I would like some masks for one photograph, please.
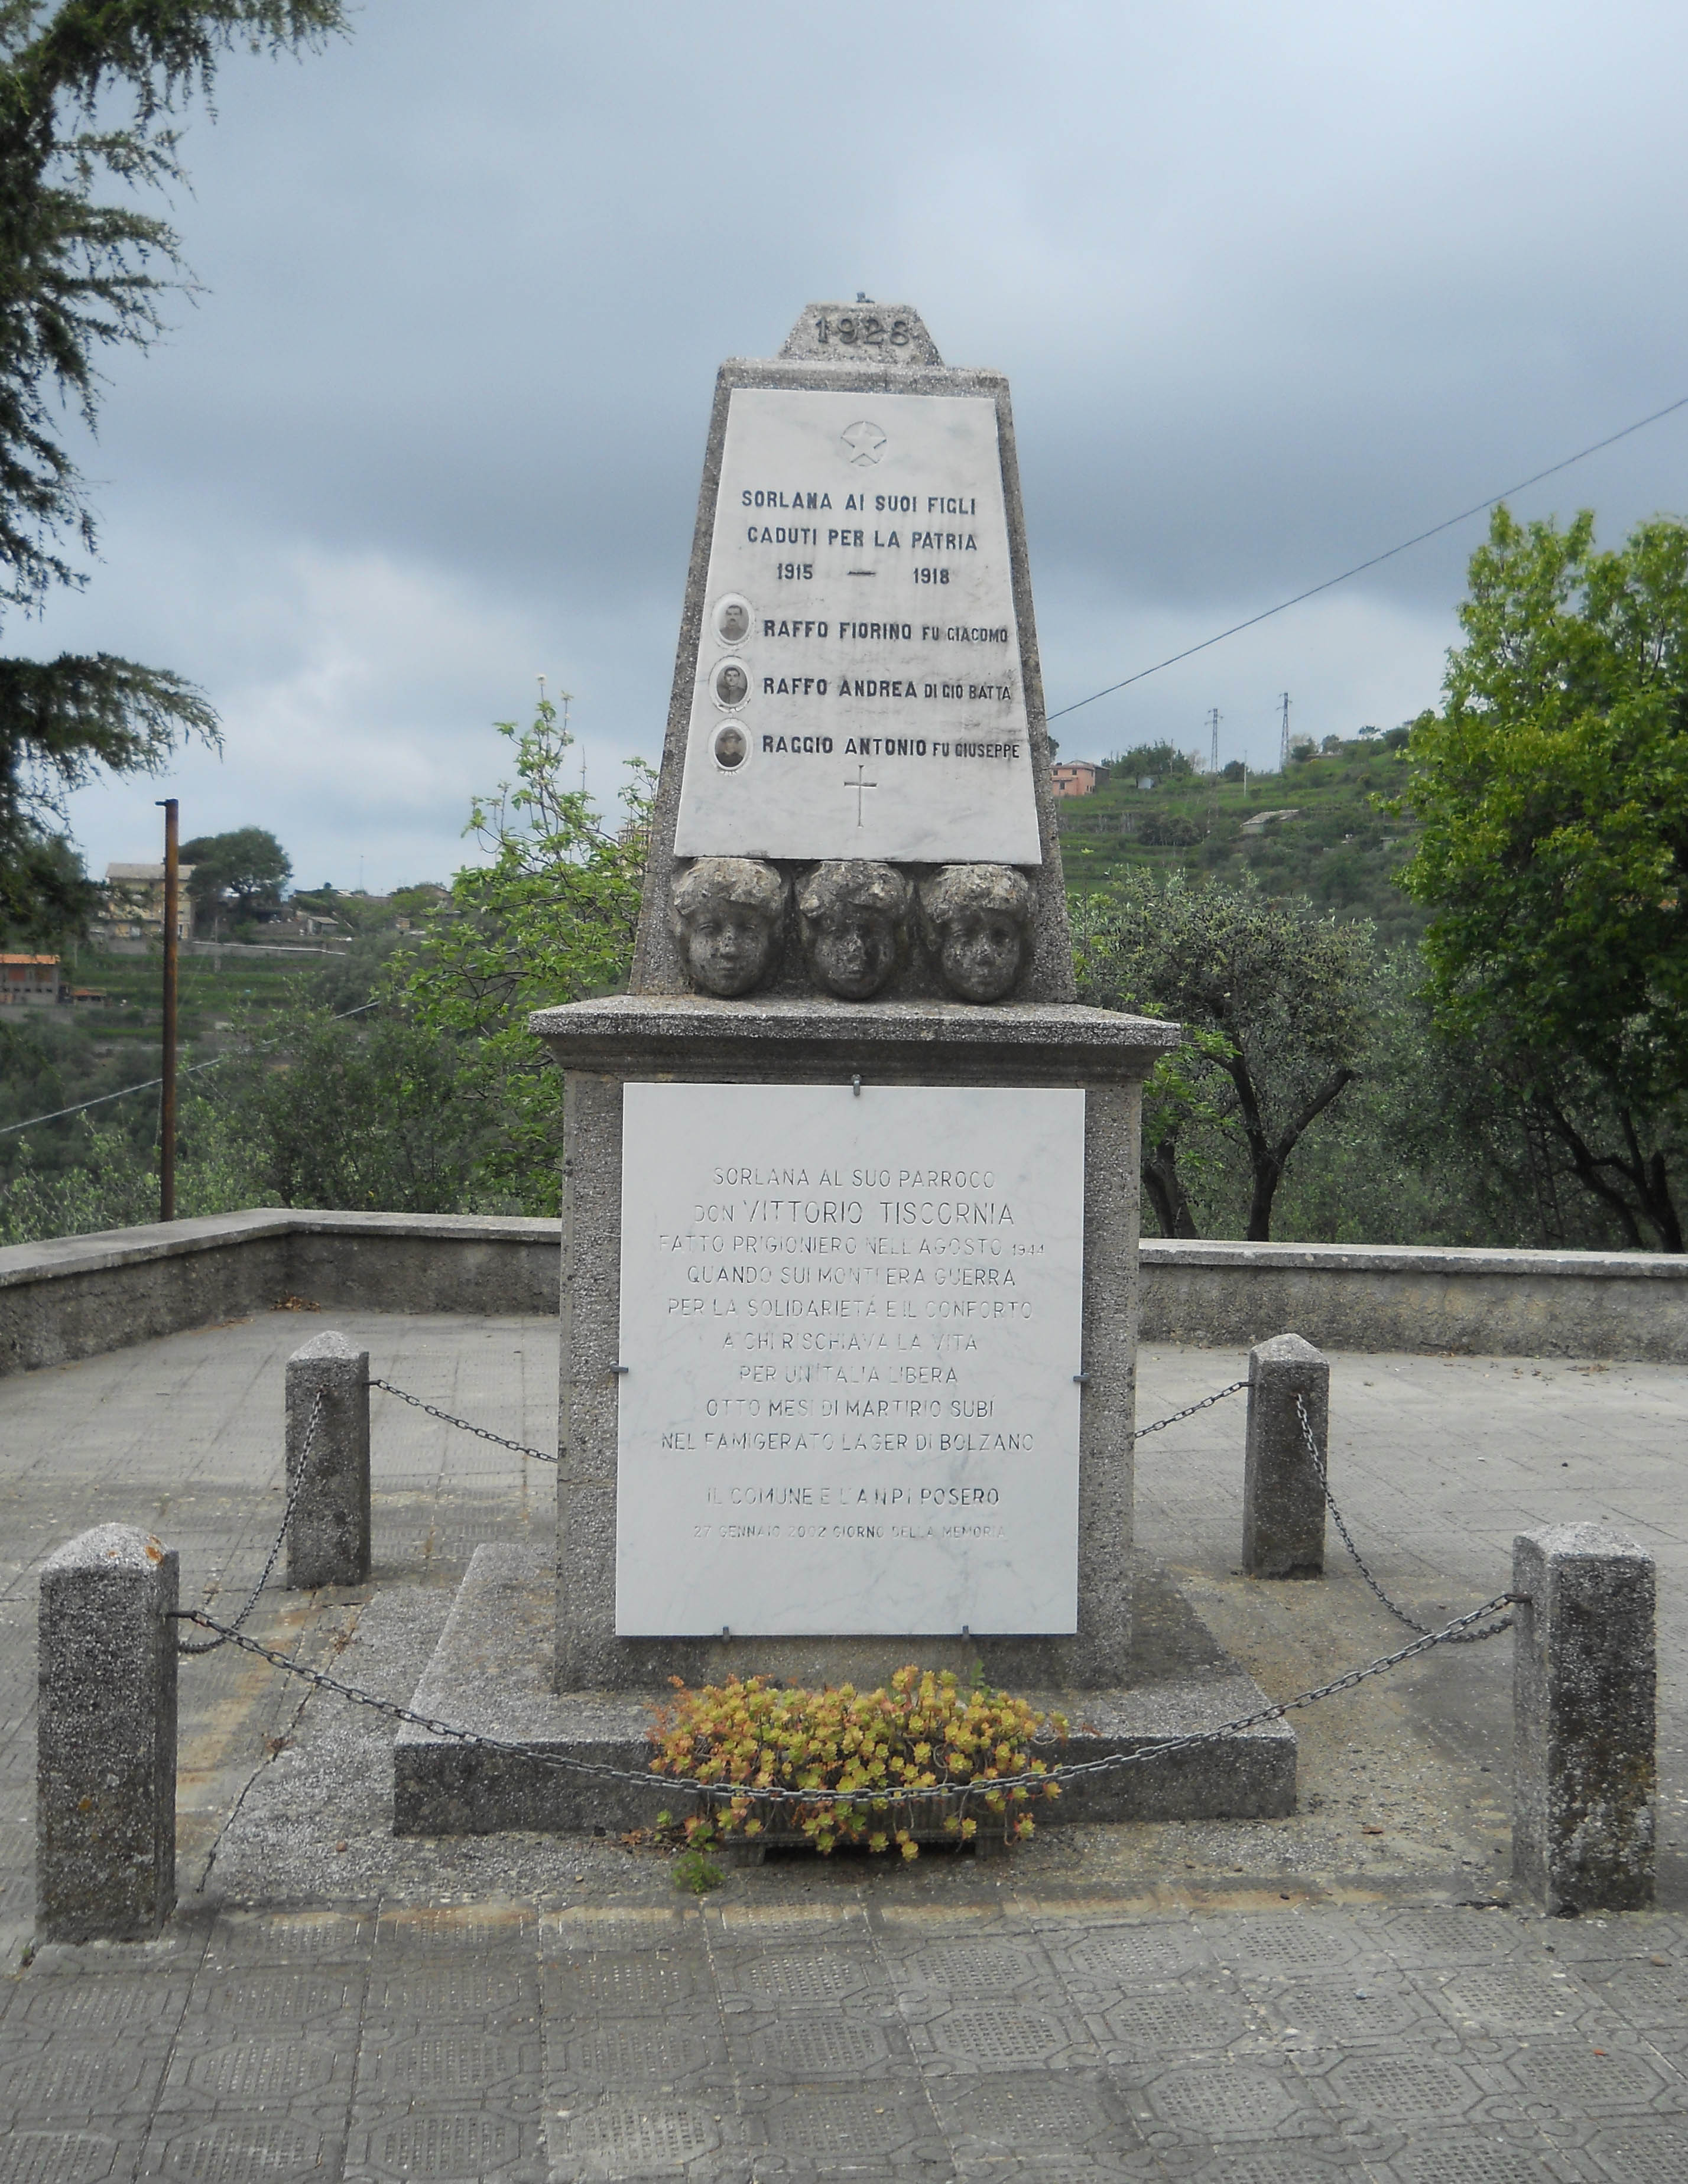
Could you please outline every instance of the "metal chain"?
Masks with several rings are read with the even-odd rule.
[[[1316,1472],[1327,1507],[1346,1548],[1366,1585],[1386,1609],[1407,1627],[1423,1635],[1429,1632],[1428,1627],[1390,1597],[1371,1571],[1357,1547],[1330,1490],[1325,1461],[1318,1447],[1301,1393],[1294,1397],[1304,1440]],[[1480,1631],[1468,1631],[1446,1642],[1475,1642],[1513,1628],[1513,1618],[1508,1614],[1490,1628]]]
[[[1248,1381],[1243,1379],[1164,1418],[1136,1430],[1133,1440],[1140,1439],[1190,1417],[1223,1401],[1249,1386]]]
[[[304,1482],[327,1391],[320,1386],[314,1400],[295,1474],[290,1485],[280,1525],[261,1574],[228,1631],[206,1642],[178,1642],[178,1652],[196,1656],[214,1651],[238,1632],[255,1606],[275,1568]]]
[[[558,1455],[501,1435],[464,1418],[448,1413],[384,1379],[373,1378],[368,1384],[393,1396],[430,1417],[467,1432],[487,1441],[543,1462],[554,1463],[560,1461]]]
[[[193,1622],[287,1673],[377,1713],[465,1745],[528,1759],[550,1769],[636,1786],[667,1795],[688,1791],[711,1802],[747,1797],[755,1802],[794,1806],[909,1803],[981,1797],[1084,1780],[1212,1743],[1264,1724],[1366,1681],[1443,1643],[1458,1642],[1474,1624],[1518,1597],[1504,1593],[1436,1630],[1426,1632],[1399,1649],[1299,1695],[1207,1730],[1124,1752],[1033,1772],[929,1786],[913,1786],[846,1791],[755,1786],[618,1769],[440,1721],[324,1674],[196,1609],[175,1610],[176,1619]],[[1498,1635],[1510,1624],[1510,1618],[1469,1635],[1480,1638]]]

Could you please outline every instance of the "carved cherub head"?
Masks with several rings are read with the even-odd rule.
[[[950,992],[974,1002],[994,1002],[1006,998],[1016,987],[1026,954],[1033,901],[1032,888],[1022,874],[1010,866],[979,863],[950,865],[921,884],[920,899],[927,941]]]
[[[909,882],[887,863],[868,861],[829,861],[818,865],[802,883],[797,904],[804,946],[812,977],[825,989],[844,999],[866,1000],[879,990],[891,976],[902,950],[911,892]]]
[[[748,858],[700,858],[674,882],[669,919],[692,980],[703,991],[721,997],[736,997],[750,990],[766,975],[779,941],[785,903],[785,883],[773,866]]]

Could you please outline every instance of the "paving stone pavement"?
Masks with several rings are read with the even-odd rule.
[[[651,1845],[583,1837],[396,1843],[387,1831],[386,1726],[226,1652],[183,1667],[181,1910],[153,1944],[30,1950],[35,1580],[46,1552],[95,1520],[145,1523],[182,1549],[184,1599],[237,1600],[260,1568],[280,1504],[281,1362],[305,1335],[331,1323],[370,1348],[375,1369],[440,1404],[543,1446],[553,1432],[556,1340],[550,1323],[273,1315],[0,1383],[0,2181],[78,2184],[85,2179],[1025,2179],[1388,2180],[1388,2184],[1661,2183],[1688,2176],[1688,1893],[1682,1857],[1685,1378],[1666,1368],[1423,1358],[1334,1360],[1332,1478],[1382,1577],[1421,1613],[1501,1589],[1513,1530],[1590,1515],[1637,1534],[1658,1554],[1665,1855],[1657,1914],[1553,1922],[1504,1902],[1509,1641],[1436,1657],[1302,1716],[1301,1810],[1282,1823],[1050,1829],[1009,1860],[770,1860],[692,1903]],[[376,1574],[367,1587],[264,1596],[258,1633],[370,1688],[407,1697],[473,1544],[549,1534],[549,1474],[376,1397]],[[1282,1696],[1393,1645],[1396,1628],[1351,1577],[1273,1587],[1240,1580],[1241,1398],[1142,1445],[1139,1531],[1266,1688]],[[1237,1376],[1230,1354],[1157,1349],[1142,1362],[1145,1419]]]

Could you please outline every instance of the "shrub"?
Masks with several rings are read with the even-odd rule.
[[[1137,829],[1138,839],[1147,846],[1192,847],[1204,838],[1204,830],[1201,823],[1190,816],[1178,812],[1150,811],[1143,815]]]
[[[980,1813],[1001,1823],[1005,1841],[1023,1840],[1033,1832],[1029,1802],[1060,1794],[1053,1780],[994,1788],[1010,1777],[1047,1775],[1047,1763],[1031,1755],[1033,1740],[1067,1735],[1064,1717],[1039,1715],[1024,1702],[986,1687],[963,1689],[952,1672],[936,1674],[911,1665],[897,1670],[888,1687],[861,1695],[849,1685],[819,1691],[788,1688],[759,1677],[691,1691],[675,1680],[678,1699],[660,1711],[654,1724],[652,1770],[720,1786],[684,1824],[687,1839],[696,1846],[735,1832],[752,1838],[784,1820],[826,1855],[843,1842],[883,1853],[894,1844],[907,1860],[918,1856],[912,1830],[922,1804],[944,1809],[945,1832],[963,1841],[977,1836]],[[790,1804],[766,1793],[793,1790],[813,1794]],[[841,1801],[842,1792],[883,1792],[860,1802]],[[912,1797],[916,1790],[944,1790],[942,1800]]]

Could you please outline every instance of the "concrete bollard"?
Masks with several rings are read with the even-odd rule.
[[[1655,1869],[1655,1568],[1646,1550],[1594,1524],[1557,1526],[1516,1538],[1512,1590],[1522,1597],[1515,1614],[1513,1877],[1552,1914],[1641,1908],[1652,1901]]]
[[[303,1486],[294,1507],[287,1541],[287,1583],[295,1589],[359,1583],[368,1577],[370,1563],[369,1357],[338,1334],[326,1331],[304,1346],[287,1362],[286,1374],[286,1457],[289,1492],[297,1479],[317,1397],[323,1399]]]
[[[109,1524],[85,1532],[49,1557],[40,1574],[36,1846],[37,1934],[44,1941],[131,1940],[155,1935],[175,1905],[176,1752],[177,1624],[169,1618],[178,1601],[178,1554],[135,1527]]]
[[[1328,1459],[1329,1363],[1319,1351],[1297,1334],[1286,1334],[1254,1346],[1250,1353],[1242,1563],[1245,1574],[1267,1580],[1322,1576],[1324,1556],[1325,1505],[1320,1482],[1307,1449],[1295,1401],[1301,1396],[1322,1457]]]

